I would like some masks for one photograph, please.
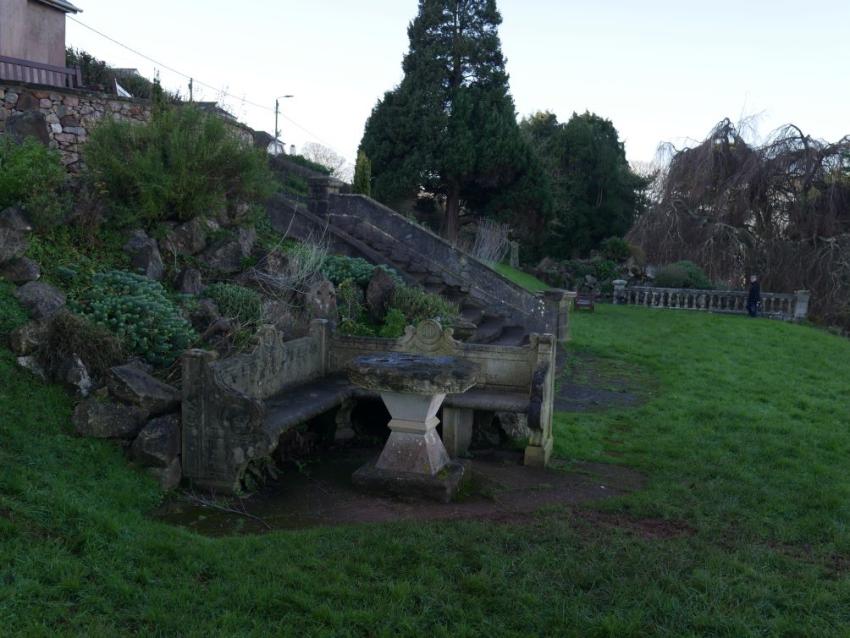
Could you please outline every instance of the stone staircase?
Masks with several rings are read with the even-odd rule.
[[[535,295],[514,284],[471,256],[457,249],[433,233],[367,197],[339,193],[340,183],[328,178],[316,178],[311,181],[311,196],[307,203],[282,195],[273,198],[267,206],[272,225],[280,232],[301,240],[323,237],[336,252],[364,258],[373,263],[391,265],[410,284],[418,285],[459,305],[461,319],[455,327],[455,337],[473,343],[500,345],[524,345],[532,332],[550,332],[561,338],[566,338],[567,308],[563,291]]]

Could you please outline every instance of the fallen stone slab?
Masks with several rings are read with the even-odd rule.
[[[124,401],[142,407],[150,416],[159,416],[177,410],[180,400],[180,394],[175,388],[158,380],[136,365],[128,364],[110,369],[107,385],[112,395]]]
[[[180,418],[176,413],[150,420],[140,432],[132,446],[131,453],[134,460],[145,467],[153,467],[168,468],[180,454],[181,443]]]
[[[32,260],[25,257],[18,257],[0,265],[0,278],[4,279],[9,282],[20,285],[40,279],[41,275],[41,271],[39,265]]]
[[[109,401],[104,401],[94,397],[90,397],[79,404],[75,410],[72,418],[72,422],[78,435],[88,437],[112,439],[132,439],[136,437],[144,425],[148,415],[143,408],[136,406],[131,406]]]

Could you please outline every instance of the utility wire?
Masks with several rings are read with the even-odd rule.
[[[74,22],[100,36],[138,56],[158,66],[195,83],[210,89],[219,93],[220,95],[230,97],[243,103],[269,112],[274,113],[276,109],[259,104],[228,92],[223,89],[201,81],[190,75],[177,70],[152,58],[71,16],[72,15],[65,16]],[[326,142],[319,136],[290,118],[281,112],[280,116],[307,134],[328,147],[333,146]]]

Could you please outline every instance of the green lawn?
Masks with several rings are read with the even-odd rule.
[[[512,267],[507,264],[494,262],[489,263],[490,267],[508,279],[531,292],[539,292],[547,290],[551,287],[530,274]]]
[[[624,526],[594,524],[567,511],[547,511],[523,523],[415,523],[277,532],[261,536],[211,539],[149,520],[146,515],[160,500],[152,483],[127,466],[120,451],[108,443],[73,438],[69,424],[71,404],[64,394],[15,370],[11,355],[0,349],[0,635],[325,636],[689,636],[847,636],[850,614],[850,343],[814,329],[766,321],[603,305],[573,319],[574,350],[629,364],[654,381],[652,400],[639,408],[557,417],[558,456],[626,464],[648,475],[647,490],[597,505],[626,521],[660,517],[692,527],[694,533],[655,540]],[[18,318],[0,294],[0,333]]]

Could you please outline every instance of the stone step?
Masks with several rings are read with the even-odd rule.
[[[490,342],[491,345],[516,346],[520,346],[526,344],[529,340],[529,339],[526,329],[522,326],[508,326],[502,329],[502,332],[499,337]]]
[[[481,308],[467,307],[462,307],[460,315],[463,320],[478,325],[482,322],[484,316],[484,312]]]
[[[503,331],[505,324],[504,320],[500,319],[488,319],[481,322],[478,326],[478,328],[470,340],[471,342],[486,344],[492,343],[500,337]]]

